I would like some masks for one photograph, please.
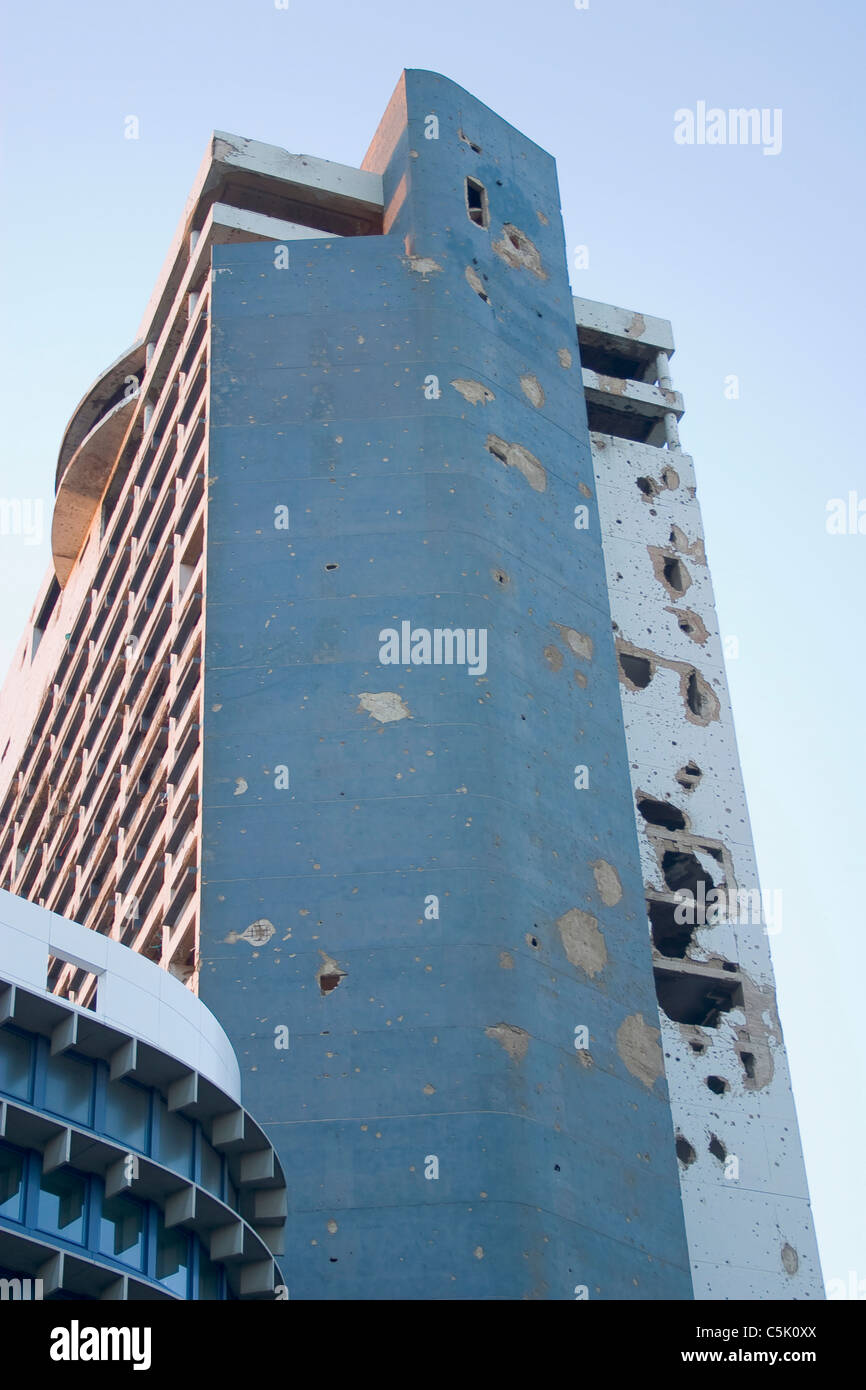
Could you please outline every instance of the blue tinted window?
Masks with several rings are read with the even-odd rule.
[[[4,1145],[0,1145],[0,1216],[13,1220],[21,1220],[21,1212],[23,1181],[23,1156]]]
[[[202,1135],[201,1140],[201,1172],[200,1181],[201,1185],[218,1198],[222,1198],[222,1157]]]
[[[47,1174],[43,1173],[40,1182],[37,1224],[42,1231],[62,1236],[66,1240],[83,1244],[85,1225],[86,1179],[61,1169]]]
[[[30,1100],[31,1065],[33,1048],[31,1040],[0,1028],[0,1090],[19,1099]]]
[[[159,1099],[159,1122],[158,1161],[166,1166],[188,1177],[192,1177],[193,1143],[194,1130],[192,1123],[179,1114],[169,1111],[164,1101]]]
[[[197,1296],[199,1300],[220,1300],[220,1267],[211,1261],[202,1247],[199,1254],[199,1280]]]
[[[106,1108],[105,1129],[109,1135],[127,1145],[144,1152],[148,1152],[148,1125],[151,1093],[147,1090],[125,1081],[117,1081],[108,1083],[106,1091]]]
[[[189,1253],[189,1236],[180,1229],[166,1230],[163,1216],[160,1212],[158,1216],[156,1277],[168,1288],[186,1298],[188,1287]]]
[[[120,1195],[103,1199],[100,1227],[99,1248],[103,1253],[140,1269],[142,1265],[144,1250],[144,1207],[126,1196]]]
[[[91,1125],[94,1068],[92,1063],[73,1056],[59,1055],[48,1059],[46,1070],[46,1085],[45,1100],[46,1108],[66,1118],[87,1126]]]

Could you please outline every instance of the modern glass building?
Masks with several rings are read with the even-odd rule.
[[[0,903],[0,1298],[93,1299],[274,1299],[285,1286],[273,1256],[280,1247],[286,1208],[284,1179],[271,1144],[239,1102],[240,1072],[228,1039],[207,1009],[182,985],[128,949],[2,891]],[[61,957],[88,969],[95,982],[86,1009],[48,989],[49,962]]]
[[[74,412],[59,449],[52,564],[1,697],[7,731],[0,767],[0,882],[157,963],[218,1017],[240,1061],[244,1097],[286,1172],[292,1298],[564,1299],[819,1298],[819,1270],[763,919],[740,909],[758,886],[690,459],[680,445],[670,326],[661,319],[572,297],[554,159],[466,92],[434,73],[404,72],[360,170],[215,133],[135,342],[95,381]],[[97,983],[91,970],[60,954],[50,963],[49,988],[86,1006]],[[712,889],[734,894],[725,921],[696,917]]]

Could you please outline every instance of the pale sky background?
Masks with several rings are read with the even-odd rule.
[[[372,0],[287,0],[153,0],[136,8],[102,0],[4,6],[0,111],[3,190],[0,497],[44,499],[45,535],[40,545],[0,535],[0,668],[5,671],[49,560],[48,525],[57,452],[65,422],[94,377],[132,341],[212,128],[357,166],[403,67],[432,68],[467,88],[557,158],[569,247],[588,246],[590,268],[572,272],[574,293],[672,319],[678,349],[671,369],[687,408],[680,435],[695,464],[722,631],[740,641],[728,673],[763,886],[784,891],[784,925],[772,948],[825,1279],[866,1279],[863,1005],[866,965],[862,895],[864,830],[863,615],[866,535],[827,535],[826,502],[855,491],[865,503],[863,354],[863,85],[866,15],[862,0],[593,0],[581,11],[569,0]],[[757,147],[678,146],[673,140],[674,112],[703,100],[710,106],[782,108],[782,151],[773,158]],[[138,141],[123,138],[128,115],[141,121]],[[724,398],[728,375],[739,377],[740,399]]]

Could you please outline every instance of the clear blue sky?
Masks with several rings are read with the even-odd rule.
[[[866,491],[863,371],[863,87],[866,11],[860,0],[726,0],[593,0],[581,11],[569,0],[436,0],[432,4],[347,0],[185,0],[130,7],[105,0],[6,7],[2,59],[2,288],[0,497],[43,498],[47,534],[40,545],[0,535],[0,667],[6,667],[49,559],[47,526],[57,450],[66,419],[94,376],[132,341],[211,130],[216,128],[357,166],[403,66],[439,70],[470,90],[557,157],[569,247],[587,245],[590,268],[572,273],[575,293],[671,318],[678,347],[672,374],[688,405],[681,440],[695,460],[722,632],[739,640],[740,656],[727,665],[763,886],[784,891],[784,926],[772,949],[826,1279],[866,1278],[866,1224],[861,1186],[866,1136],[862,1023],[866,957],[864,915],[863,605],[866,535],[827,535],[826,500]],[[680,146],[673,141],[674,111],[711,106],[782,109],[782,151],[773,157],[752,146]],[[140,139],[123,139],[128,115],[139,117]],[[725,399],[725,377],[739,377],[740,399]]]

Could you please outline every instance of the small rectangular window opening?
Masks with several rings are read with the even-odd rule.
[[[466,177],[466,202],[469,219],[478,226],[486,229],[489,225],[489,216],[487,192],[483,184],[470,177]]]

